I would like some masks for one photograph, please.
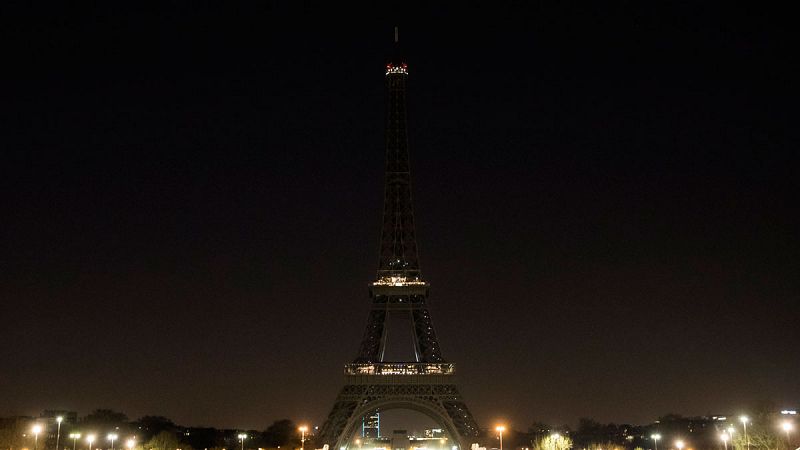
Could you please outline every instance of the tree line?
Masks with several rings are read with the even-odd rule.
[[[245,430],[219,429],[211,427],[187,427],[176,424],[172,420],[162,416],[150,415],[131,420],[124,413],[109,409],[97,409],[87,415],[74,421],[66,420],[61,424],[60,439],[57,435],[57,427],[55,417],[31,418],[12,418],[0,419],[0,450],[20,450],[26,448],[33,450],[35,440],[38,444],[38,450],[55,450],[58,439],[58,450],[89,450],[89,445],[85,438],[90,434],[97,435],[91,449],[110,449],[111,445],[106,436],[112,432],[119,437],[114,446],[116,450],[126,450],[126,440],[135,436],[134,446],[129,450],[219,450],[223,449],[236,450],[241,448],[240,433],[247,434],[244,444],[245,449],[261,448],[300,447],[300,437],[297,426],[291,419],[280,419],[260,430]],[[33,422],[43,424],[45,429],[38,438],[31,433]],[[70,439],[76,433],[81,433],[81,439]]]

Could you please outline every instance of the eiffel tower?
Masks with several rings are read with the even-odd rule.
[[[385,79],[387,98],[386,125],[386,155],[384,205],[377,279],[369,285],[371,308],[358,355],[352,363],[345,365],[345,385],[339,394],[331,411],[316,437],[317,449],[327,445],[334,450],[345,450],[361,425],[362,418],[376,412],[399,408],[422,412],[443,427],[453,441],[449,446],[457,446],[462,450],[468,449],[478,436],[479,428],[463,400],[454,381],[454,364],[444,361],[426,302],[430,285],[421,277],[413,216],[408,148],[406,102],[407,65],[404,58],[394,57],[386,66]],[[404,361],[387,361],[387,319],[402,318],[411,323],[410,336],[414,346],[414,359]],[[397,28],[394,41],[397,48]]]

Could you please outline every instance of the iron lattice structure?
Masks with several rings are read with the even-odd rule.
[[[377,278],[370,286],[371,308],[358,355],[353,363],[345,365],[345,385],[337,398],[331,411],[316,437],[317,448],[327,445],[334,450],[345,449],[361,425],[363,417],[394,408],[410,409],[426,414],[442,426],[461,449],[467,449],[479,434],[479,428],[457,389],[454,378],[454,365],[444,362],[426,302],[429,286],[421,277],[414,224],[408,144],[406,101],[407,65],[400,59],[387,64],[385,77],[387,97],[386,126],[386,164],[384,205]],[[385,361],[387,334],[387,319],[394,316],[410,318],[415,361]]]

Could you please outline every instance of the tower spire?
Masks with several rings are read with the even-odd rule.
[[[407,115],[406,100],[407,65],[402,57],[397,55],[387,64],[385,81],[387,96],[385,147],[386,157],[383,218],[381,234],[380,252],[377,281],[412,282],[421,281],[414,222],[408,149]],[[395,26],[395,43],[398,39],[398,28]]]

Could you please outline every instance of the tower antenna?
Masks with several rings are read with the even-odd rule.
[[[394,42],[397,44],[399,40],[399,28],[400,27],[396,26],[394,28]]]

